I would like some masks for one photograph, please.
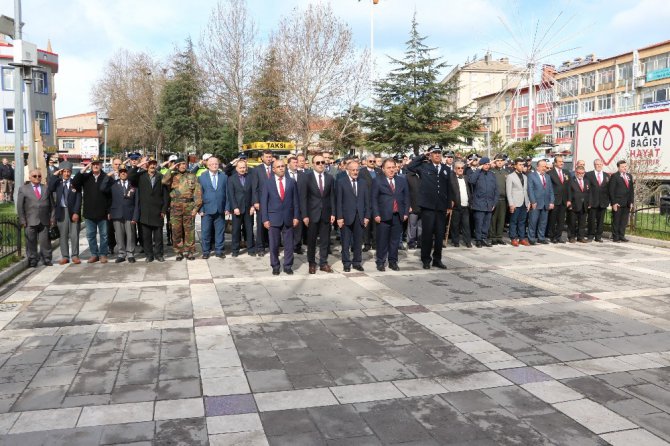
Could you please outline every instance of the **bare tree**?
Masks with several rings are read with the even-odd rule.
[[[125,50],[119,50],[108,62],[102,78],[96,83],[91,92],[92,103],[100,110],[107,113],[112,120],[109,125],[108,134],[110,145],[120,147],[140,147],[152,150],[160,148],[160,134],[156,127],[156,119],[160,94],[166,78],[166,71],[164,66],[151,56],[145,53],[135,53]]]
[[[248,112],[249,90],[252,83],[259,53],[256,37],[256,25],[249,14],[245,0],[220,0],[212,11],[208,24],[200,39],[200,59],[206,75],[206,86],[209,98],[231,126],[236,130],[238,146],[242,147]]]
[[[311,4],[303,11],[295,9],[290,16],[284,17],[280,22],[277,33],[273,37],[273,45],[277,48],[278,60],[282,67],[286,90],[286,104],[294,132],[305,153],[318,128],[316,124],[326,117],[351,109],[363,96],[369,87],[369,75],[368,52],[358,52],[354,45],[351,28],[335,17],[329,4]],[[345,122],[345,130],[350,123],[348,118]]]

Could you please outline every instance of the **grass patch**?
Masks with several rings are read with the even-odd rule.
[[[21,260],[17,255],[13,254],[2,259],[0,259],[0,270],[10,266],[15,263],[20,261]]]
[[[7,216],[17,216],[16,212],[15,207],[13,203],[4,203],[0,204],[0,217]]]

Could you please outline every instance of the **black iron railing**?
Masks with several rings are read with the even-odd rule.
[[[14,216],[0,216],[0,260],[4,259],[15,254],[20,257],[21,253],[21,227],[18,221],[18,218]]]

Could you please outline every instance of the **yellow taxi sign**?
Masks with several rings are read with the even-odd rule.
[[[295,142],[270,141],[272,142],[254,142],[243,145],[243,150],[258,149],[295,149],[296,147]]]

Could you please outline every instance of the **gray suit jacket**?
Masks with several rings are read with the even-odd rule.
[[[55,220],[55,208],[52,201],[52,194],[47,193],[47,187],[44,185],[40,185],[41,189],[41,198],[37,199],[32,184],[28,183],[20,187],[18,192],[17,213],[21,224],[27,226],[37,226],[41,224],[45,226],[50,226],[51,221]]]
[[[528,178],[524,173],[524,183],[522,184],[516,172],[513,172],[506,177],[506,195],[508,203],[508,206],[513,206],[518,207],[523,206],[527,207],[530,203],[528,195]]]

